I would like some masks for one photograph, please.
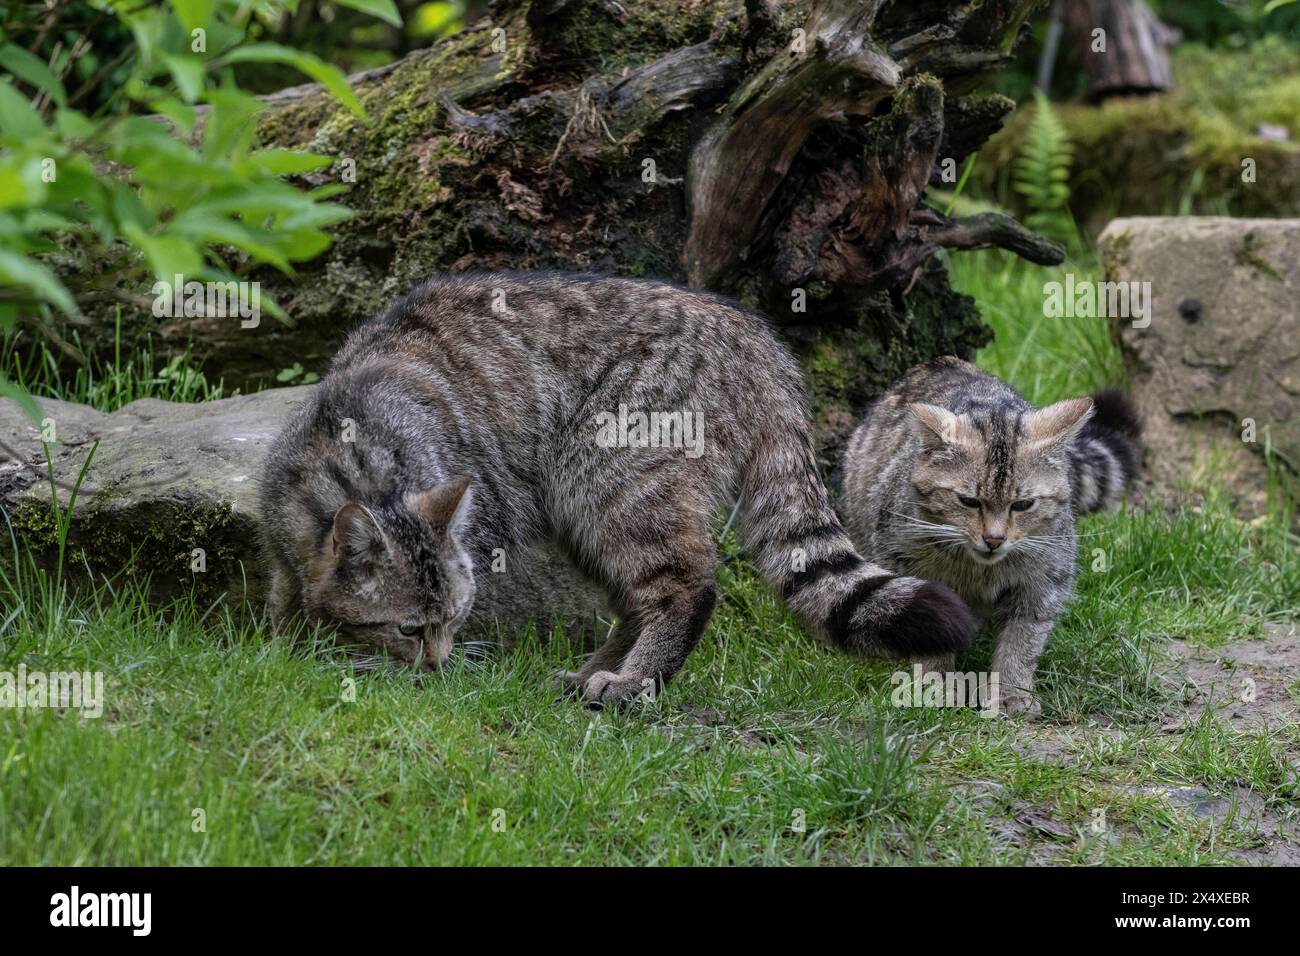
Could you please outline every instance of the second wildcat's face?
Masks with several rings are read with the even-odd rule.
[[[335,514],[332,531],[309,569],[303,605],[310,616],[335,627],[343,642],[383,654],[420,670],[431,671],[443,667],[450,657],[454,635],[472,610],[475,591],[472,567],[458,539],[470,502],[469,481],[460,478],[382,509],[372,509],[354,501],[345,505]]]
[[[1062,511],[1069,509],[1071,492],[1065,449],[1091,413],[1091,399],[1071,400],[1023,414],[1013,410],[959,416],[936,405],[916,404],[911,406],[923,442],[912,471],[913,496],[919,515],[912,533],[979,565],[995,565],[1011,553],[1045,554],[1058,546],[1050,533]]]

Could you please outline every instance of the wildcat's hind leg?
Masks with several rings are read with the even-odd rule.
[[[616,670],[587,666],[582,687],[583,700],[608,704],[643,695],[653,696],[680,668],[708,625],[716,600],[713,545],[706,534],[701,536],[703,548],[698,541],[683,545],[664,563],[643,568],[623,585],[627,630],[635,635]]]
[[[583,528],[584,565],[599,568],[620,620],[618,627],[581,670],[565,676],[587,702],[609,704],[656,693],[678,671],[708,625],[716,599],[715,581],[716,551],[705,521],[685,509],[674,513],[658,508],[637,509],[638,517],[613,524]]]
[[[564,670],[553,674],[553,681],[559,689],[579,694],[587,680],[593,673],[600,671],[617,671],[626,655],[636,640],[638,632],[636,618],[620,617],[618,624],[579,670]]]

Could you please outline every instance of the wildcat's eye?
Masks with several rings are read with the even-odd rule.
[[[400,625],[399,630],[402,635],[410,637],[417,636],[422,633],[424,629],[423,625],[416,624],[410,625]]]
[[[1010,510],[1022,512],[1031,509],[1035,503],[1035,499],[1024,499],[1013,502],[1010,506]]]
[[[969,508],[978,508],[982,506],[978,499],[964,496],[959,496],[959,500],[962,505]]]

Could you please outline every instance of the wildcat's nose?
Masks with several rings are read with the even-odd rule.
[[[1005,536],[984,534],[983,540],[989,551],[996,551],[1005,542]]]
[[[421,665],[422,669],[430,671],[437,671],[446,665],[451,655],[451,642],[450,638],[441,633],[434,633],[427,637],[424,643]]]

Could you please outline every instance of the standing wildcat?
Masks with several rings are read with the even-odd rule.
[[[718,297],[653,282],[563,274],[497,274],[433,279],[354,332],[312,398],[293,416],[269,454],[261,486],[266,548],[272,571],[271,616],[278,621],[294,610],[339,626],[346,636],[429,670],[442,665],[493,561],[539,542],[553,542],[606,593],[620,624],[582,670],[561,677],[587,700],[614,703],[671,679],[704,631],[715,603],[713,518],[740,494],[747,544],[760,570],[807,625],[861,654],[914,655],[957,651],[969,643],[974,624],[966,606],[942,585],[894,575],[858,556],[840,524],[816,469],[798,366],[761,319]],[[636,421],[637,414],[669,416],[666,430],[610,429],[611,419]]]
[[[956,358],[943,357],[911,369],[869,408],[844,453],[842,514],[856,546],[891,568],[945,582],[1000,629],[991,671],[1000,674],[1001,704],[1011,713],[1040,710],[1032,688],[1037,662],[1056,618],[1073,591],[1076,555],[1075,516],[1119,502],[1140,465],[1139,423],[1125,395],[1109,390],[1035,410],[1005,383]],[[953,655],[941,655],[928,661],[930,670],[952,670]]]

